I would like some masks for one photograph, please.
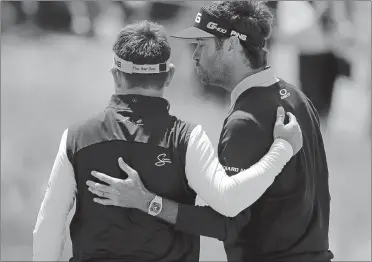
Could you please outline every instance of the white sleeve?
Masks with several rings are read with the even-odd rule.
[[[227,175],[224,169],[219,162],[218,158],[208,137],[199,124],[193,130],[190,136],[186,154],[186,174],[189,186],[211,207],[221,214],[229,217],[233,217],[254,203],[266,190],[273,182],[275,178],[280,172],[293,155],[293,150],[290,144],[286,141],[282,139],[276,139],[269,151],[260,161],[249,168],[231,177]]]
[[[68,130],[66,129],[63,134],[59,148],[51,173],[47,189],[39,211],[35,228],[33,232],[33,261],[58,261],[61,255],[65,239],[65,226],[68,215],[73,206],[76,193],[76,181],[75,181],[73,168],[67,156],[66,150],[67,134]]]

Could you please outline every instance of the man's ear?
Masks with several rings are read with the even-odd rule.
[[[231,36],[228,40],[227,42],[226,40],[227,47],[227,51],[238,51],[241,47],[239,38],[236,36],[235,35]]]
[[[170,64],[169,67],[169,69],[166,81],[165,82],[164,87],[166,87],[170,86],[171,83],[173,79],[175,72],[175,66],[172,64]]]
[[[113,77],[115,85],[115,87],[120,88],[121,84],[121,75],[119,71],[117,69],[113,68],[110,71]]]

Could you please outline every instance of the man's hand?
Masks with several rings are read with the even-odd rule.
[[[94,194],[103,198],[94,198],[94,202],[104,205],[109,205],[130,208],[136,208],[148,213],[148,206],[155,196],[155,195],[149,192],[144,186],[137,172],[125,163],[121,157],[118,161],[120,167],[123,171],[127,173],[128,178],[124,180],[111,177],[105,174],[94,171],[93,170],[91,174],[98,179],[108,184],[108,186],[88,180],[87,182],[88,190]]]
[[[294,156],[303,146],[303,141],[302,132],[299,123],[298,123],[296,118],[292,113],[288,112],[286,113],[289,117],[289,123],[285,125],[284,124],[285,115],[285,111],[283,107],[279,107],[277,111],[277,117],[274,129],[274,139],[279,138],[283,139],[290,143],[293,149]]]

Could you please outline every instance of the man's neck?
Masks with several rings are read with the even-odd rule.
[[[258,69],[251,69],[247,71],[240,70],[236,70],[235,76],[234,79],[229,86],[228,90],[230,91],[230,94],[240,82],[246,78],[252,75],[262,71],[264,70],[264,68],[260,68]]]
[[[126,89],[116,89],[116,94],[121,95],[138,95],[154,97],[163,97],[164,93],[163,89],[159,90],[158,90],[154,88],[150,88],[134,87],[136,88]]]

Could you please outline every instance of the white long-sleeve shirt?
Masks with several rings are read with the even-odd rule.
[[[229,178],[224,169],[220,164],[209,138],[200,126],[196,126],[191,133],[186,154],[186,175],[189,184],[201,198],[215,210],[227,216],[233,216],[249,206],[257,200],[272,183],[293,154],[292,147],[286,140],[276,139],[268,153],[257,163],[248,169]],[[65,239],[65,225],[67,217],[73,206],[76,193],[76,183],[73,168],[67,156],[66,145],[68,130],[66,129],[63,134],[57,155],[50,176],[47,190],[38,215],[34,231],[33,256],[33,261],[59,261]]]
[[[266,190],[273,182],[275,178],[293,155],[293,151],[291,145],[286,141],[282,139],[276,139],[268,153],[257,163],[249,168],[231,177],[227,175],[224,168],[219,162],[218,158],[208,137],[199,124],[191,133],[186,156],[186,177],[191,188],[213,209],[226,216],[233,217],[254,203]]]
[[[63,134],[55,161],[52,169],[47,188],[37,219],[36,225],[33,234],[33,261],[58,261],[61,255],[65,239],[65,224],[67,220],[67,217],[73,206],[77,190],[76,182],[74,176],[74,171],[72,165],[67,157],[66,146],[68,130],[66,129]]]

